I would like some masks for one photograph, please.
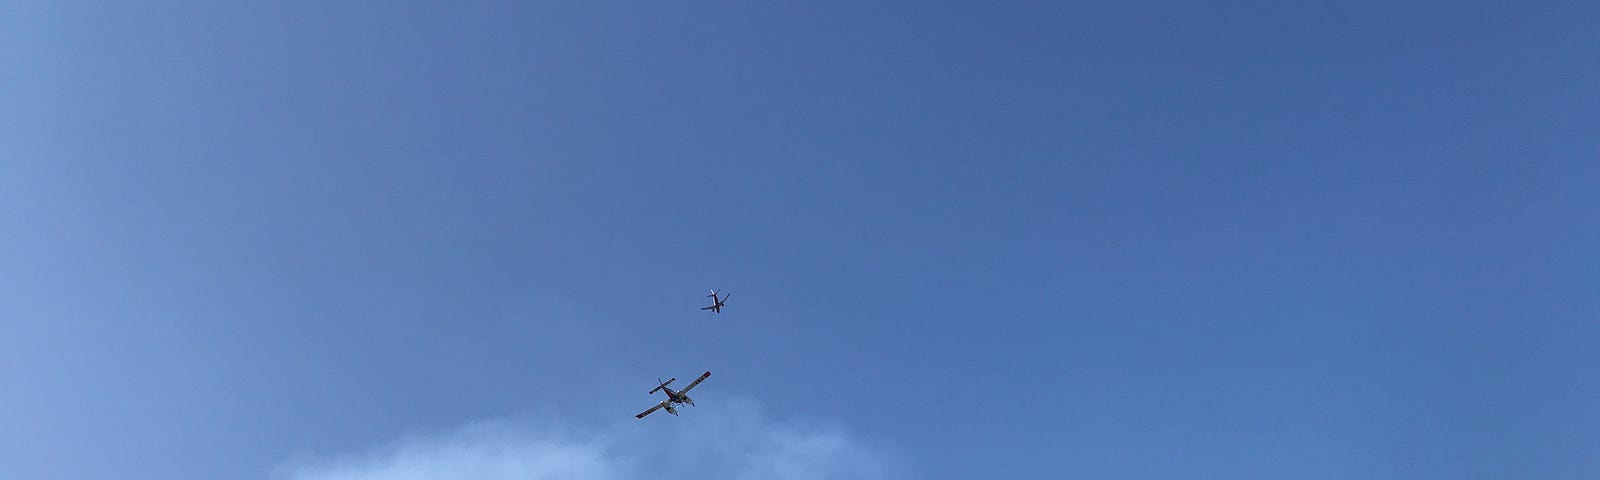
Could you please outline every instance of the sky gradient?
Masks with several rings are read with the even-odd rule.
[[[1600,220],[1600,4],[1593,2],[881,2],[223,2],[17,2],[0,9],[0,478],[338,479],[393,478],[637,478],[696,474],[712,478],[1580,478],[1600,476]],[[682,416],[630,417],[661,398],[644,395],[658,377],[684,378],[713,371]],[[709,287],[734,294],[720,316],[698,310]]]

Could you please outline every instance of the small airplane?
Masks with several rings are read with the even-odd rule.
[[[723,307],[725,302],[731,293],[723,295],[721,299],[717,299],[718,291],[713,288],[707,296],[713,299],[713,305],[706,307],[702,307],[701,310],[710,310],[716,313],[720,313],[720,309]]]
[[[665,408],[670,413],[676,416],[678,413],[674,405],[679,404],[687,404],[693,406],[695,402],[686,394],[692,389],[711,375],[708,370],[680,391],[674,391],[666,386],[674,381],[675,377],[663,382],[658,381],[660,385],[649,391],[652,395],[659,390],[667,393],[668,399],[636,415],[636,418],[641,419],[659,409]]]

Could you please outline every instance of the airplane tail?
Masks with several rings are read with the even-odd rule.
[[[664,382],[660,382],[659,377],[658,379],[659,385],[648,392],[648,394],[653,394],[661,390],[671,383],[676,380],[674,377]]]

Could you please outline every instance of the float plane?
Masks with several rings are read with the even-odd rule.
[[[686,394],[712,374],[708,370],[680,391],[671,390],[667,385],[675,381],[675,377],[663,382],[659,382],[658,386],[649,391],[652,395],[658,391],[664,391],[668,398],[654,406],[636,415],[636,418],[641,419],[659,409],[665,408],[670,413],[676,416],[678,413],[674,405],[687,404],[693,406],[695,402]]]

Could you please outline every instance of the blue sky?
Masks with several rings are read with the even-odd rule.
[[[1594,2],[940,2],[580,2],[260,2],[23,3],[0,6],[0,478],[339,479],[390,478],[977,478],[1580,478],[1600,475],[1600,323],[1600,161],[1600,29]],[[684,416],[634,419],[656,377],[689,377],[713,370]],[[697,311],[708,287],[734,293],[723,315]]]

